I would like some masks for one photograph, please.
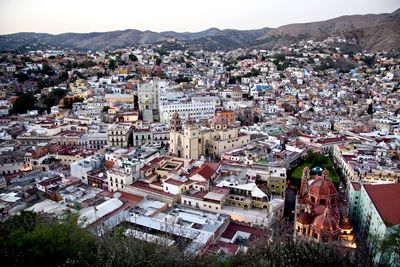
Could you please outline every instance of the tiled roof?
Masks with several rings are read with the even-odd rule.
[[[398,203],[400,203],[400,182],[395,184],[368,184],[364,185],[364,187],[385,224],[388,226],[392,226],[400,224],[400,210],[398,207]]]

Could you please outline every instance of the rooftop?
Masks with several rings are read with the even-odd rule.
[[[400,183],[396,183],[394,184],[365,184],[364,187],[385,224],[390,227],[396,225],[400,225],[400,210],[398,206],[400,202]]]

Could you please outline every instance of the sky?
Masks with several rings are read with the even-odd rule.
[[[55,34],[67,32],[83,32],[123,30],[127,29],[150,30],[159,32],[171,30],[181,32],[188,31],[192,32],[204,30],[213,27],[221,29],[257,29],[265,27],[276,27],[287,24],[317,21],[324,20],[344,15],[378,13],[389,13],[400,8],[400,0],[149,0],[145,1],[129,0],[0,0],[0,34],[6,34],[18,32],[43,32]]]

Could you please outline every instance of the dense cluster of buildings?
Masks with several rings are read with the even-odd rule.
[[[349,249],[357,248],[357,241],[372,235],[384,238],[400,227],[400,112],[399,59],[386,54],[347,53],[337,43],[337,38],[333,37],[319,42],[307,41],[274,50],[190,51],[182,49],[170,49],[171,43],[147,45],[107,52],[82,53],[66,50],[56,54],[33,51],[23,54],[2,54],[0,85],[0,209],[2,221],[23,210],[59,215],[68,210],[78,214],[83,226],[100,233],[121,224],[126,228],[126,235],[151,242],[164,242],[169,246],[186,239],[185,254],[217,253],[231,255],[247,249],[253,240],[268,239],[267,230],[272,222],[283,218],[287,190],[294,190],[296,196],[292,200],[294,238],[315,242],[336,242]],[[327,171],[314,172],[306,165],[300,171],[303,175],[297,182],[292,172],[307,159],[308,151],[331,158],[334,174]]]

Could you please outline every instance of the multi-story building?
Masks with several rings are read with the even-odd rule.
[[[127,166],[124,164],[116,164],[112,169],[108,170],[107,171],[108,190],[112,192],[122,189],[127,185],[131,184],[134,180],[134,177],[135,169],[133,169],[129,166]]]
[[[105,146],[107,145],[108,137],[108,133],[106,132],[97,132],[95,133],[86,133],[81,135],[80,140],[80,145],[85,148],[88,149],[101,149]]]
[[[142,114],[144,120],[152,122],[159,119],[159,110],[160,94],[160,90],[164,90],[166,87],[165,81],[151,81],[151,82],[143,85],[138,88],[138,101],[139,109]]]
[[[89,172],[93,171],[94,170],[99,169],[103,166],[104,162],[104,157],[97,154],[97,155],[85,158],[81,160],[73,162],[70,164],[71,176],[81,179],[82,182],[87,184],[88,182],[87,176]]]
[[[199,127],[195,126],[189,121],[184,129],[182,129],[181,119],[178,113],[175,112],[171,120],[170,144],[170,152],[175,155],[187,159],[198,159],[202,156],[209,156],[220,157],[221,154],[226,151],[239,148],[248,144],[251,136],[239,133],[239,129],[237,127],[229,126],[226,120],[222,116],[217,116],[211,121],[209,129],[200,130]]]
[[[378,149],[370,145],[356,144],[352,144],[350,145],[334,145],[333,154],[334,163],[338,166],[349,187],[352,181],[367,183],[398,183],[400,179],[400,170],[389,157],[387,157],[387,149]],[[382,160],[383,156],[386,160]]]
[[[133,129],[132,134],[133,142],[133,146],[138,147],[139,147],[146,144],[152,144],[153,140],[153,134],[150,128],[135,128],[137,129]]]
[[[129,141],[132,131],[133,127],[132,124],[126,123],[120,123],[122,124],[118,124],[110,125],[110,126],[107,132],[108,138],[108,145],[112,147],[122,147],[120,148],[128,147]]]
[[[160,102],[159,108],[160,112],[160,123],[169,123],[174,113],[179,113],[180,118],[187,119],[191,119],[196,121],[202,119],[209,119],[213,117],[215,113],[218,99],[217,97],[206,96],[208,97],[192,97],[190,101],[168,101]]]
[[[363,238],[367,241],[370,246],[376,246],[375,242],[387,238],[392,232],[399,231],[400,223],[400,209],[397,207],[400,200],[400,183],[390,184],[364,184],[352,182],[349,188],[349,211],[351,220]],[[384,263],[388,266],[397,266],[398,260],[400,259],[395,259],[395,254],[386,255],[379,252],[375,259],[376,263]]]

